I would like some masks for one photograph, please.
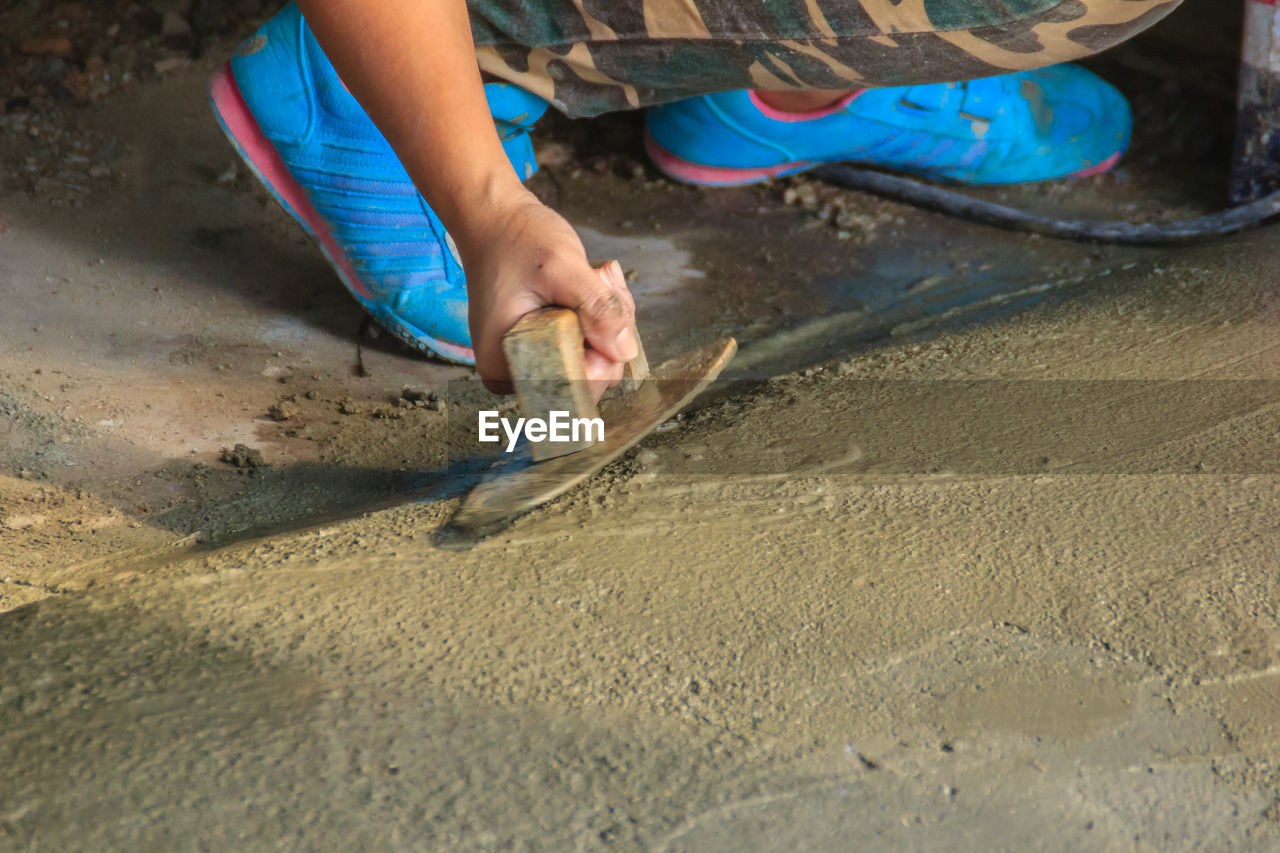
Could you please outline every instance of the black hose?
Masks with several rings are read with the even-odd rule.
[[[920,181],[847,165],[835,164],[821,167],[810,173],[813,177],[840,187],[862,191],[931,211],[1005,229],[1077,241],[1137,245],[1150,245],[1188,242],[1230,235],[1258,225],[1280,213],[1280,191],[1259,200],[1209,215],[1183,221],[1141,224],[1087,220],[1060,220],[985,201]]]

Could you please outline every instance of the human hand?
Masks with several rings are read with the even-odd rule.
[[[570,224],[521,186],[520,191],[494,205],[455,237],[468,281],[469,317],[477,370],[487,388],[498,393],[509,393],[511,376],[502,348],[502,338],[525,314],[546,306],[563,306],[577,311],[586,341],[585,366],[592,393],[597,398],[622,378],[624,365],[637,355],[634,333],[634,304],[616,260],[597,268],[590,265],[580,238]]]

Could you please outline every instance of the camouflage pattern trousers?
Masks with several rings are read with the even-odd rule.
[[[839,89],[958,81],[1081,59],[1125,40],[1169,14],[1181,0],[468,0],[479,62],[487,79],[508,81],[542,97],[570,116],[586,116],[667,102],[706,93],[736,89]]]

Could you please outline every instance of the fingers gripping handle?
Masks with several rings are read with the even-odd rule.
[[[636,356],[625,365],[621,389],[624,393],[634,391],[645,381],[649,378],[650,371],[648,363],[638,331],[633,327],[633,333],[636,346]]]
[[[551,307],[526,314],[503,338],[503,347],[513,379],[519,409],[523,417],[549,420],[552,411],[568,412],[571,419],[600,417],[587,380],[584,353],[584,339],[578,315],[570,309]],[[541,461],[581,450],[593,444],[588,430],[581,430],[578,440],[530,443],[533,461]],[[626,365],[623,391],[631,391],[648,377],[648,365],[636,334],[638,356]]]

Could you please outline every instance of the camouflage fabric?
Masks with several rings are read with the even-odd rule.
[[[695,95],[735,89],[835,89],[957,81],[1076,60],[1108,48],[1136,34],[1172,11],[1181,0],[469,0],[473,33],[481,67],[488,78],[509,81],[544,98],[568,115],[585,116],[672,101]]]

